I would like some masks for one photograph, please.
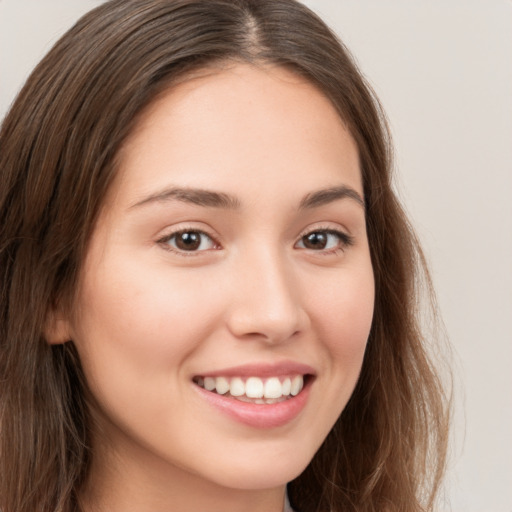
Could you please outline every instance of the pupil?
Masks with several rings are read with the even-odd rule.
[[[183,233],[179,235],[176,241],[176,245],[181,249],[186,250],[193,250],[198,248],[201,242],[199,233],[190,232],[186,232],[188,233]]]
[[[325,248],[327,241],[327,237],[325,233],[320,233],[312,233],[306,236],[304,241],[304,245],[309,248],[315,249],[319,249]]]

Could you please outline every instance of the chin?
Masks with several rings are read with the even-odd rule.
[[[226,466],[225,471],[220,468],[216,475],[213,478],[222,486],[242,490],[258,490],[275,488],[285,485],[296,478],[305,470],[313,455],[310,456],[304,453],[293,453],[288,456],[284,455],[279,457],[279,461],[274,457],[263,458],[261,457]],[[301,452],[297,448],[294,452]]]

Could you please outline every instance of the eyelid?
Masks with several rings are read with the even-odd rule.
[[[216,236],[210,233],[205,229],[192,226],[185,226],[173,229],[164,235],[159,237],[156,241],[164,250],[186,257],[197,256],[201,255],[212,250],[217,250],[221,248]],[[169,242],[174,237],[187,232],[191,232],[206,236],[211,240],[215,247],[206,249],[189,251],[185,250],[181,250],[169,244]]]
[[[218,241],[218,237],[209,232],[209,230],[190,225],[185,225],[172,229],[163,236],[159,236],[156,242],[165,250],[185,257],[198,256],[210,251],[221,249],[221,245]],[[302,231],[294,245],[296,249],[298,244],[302,242],[304,237],[314,233],[324,233],[337,236],[339,240],[339,244],[335,248],[323,249],[313,249],[306,247],[297,247],[318,254],[331,254],[339,252],[354,244],[354,237],[345,230],[339,227],[334,227],[331,225],[318,225],[316,226],[311,226]],[[181,249],[172,246],[169,242],[174,237],[187,232],[191,232],[206,236],[212,243],[214,247],[198,250],[189,250]]]
[[[343,250],[354,244],[354,237],[341,228],[330,225],[318,225],[320,226],[308,227],[300,234],[295,246],[306,236],[316,232],[325,233],[338,236],[340,243],[338,247],[331,249],[318,249],[320,250],[309,249],[305,247],[303,249],[322,254],[332,254]]]

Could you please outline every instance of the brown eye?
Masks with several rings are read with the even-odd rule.
[[[207,234],[200,231],[196,231],[188,230],[175,233],[166,239],[164,242],[176,251],[191,252],[198,252],[214,248],[215,244],[211,238]]]
[[[308,249],[318,249],[320,250],[325,249],[328,241],[328,234],[324,232],[314,232],[302,237],[303,246]]]
[[[313,231],[301,237],[301,238],[297,243],[296,247],[303,249],[322,251],[334,251],[337,249],[342,249],[347,246],[352,244],[352,238],[348,235],[342,232],[334,230],[316,230],[318,231]]]

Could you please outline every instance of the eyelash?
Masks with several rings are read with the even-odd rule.
[[[337,237],[339,241],[338,245],[334,248],[328,249],[312,250],[315,252],[328,255],[337,254],[343,251],[354,244],[354,238],[346,233],[340,230],[335,229],[328,227],[318,227],[312,230],[309,230],[300,235],[298,243],[303,242],[304,238],[311,235],[320,233],[326,235],[333,235]]]
[[[156,242],[166,250],[178,254],[184,257],[196,256],[206,250],[216,249],[220,247],[218,243],[214,238],[204,231],[196,228],[185,228],[173,232],[163,237]],[[305,237],[315,234],[320,234],[335,236],[339,239],[339,243],[336,247],[329,249],[320,249],[318,250],[310,249],[314,252],[322,254],[337,254],[355,243],[353,237],[342,231],[325,227],[319,227],[301,234],[298,241],[295,245],[299,243],[304,244]],[[186,250],[171,246],[170,242],[177,237],[188,233],[207,237],[214,246],[212,249],[194,250]],[[200,240],[200,244],[204,243]],[[307,250],[309,248],[303,247]]]
[[[171,240],[172,240],[179,236],[187,233],[192,234],[192,233],[197,234],[201,236],[206,236],[212,243],[216,249],[219,245],[214,238],[204,231],[196,228],[184,228],[166,235],[157,241],[165,250],[175,253],[181,256],[187,257],[196,256],[205,250],[199,251],[195,250],[193,251],[181,250],[170,245]]]

